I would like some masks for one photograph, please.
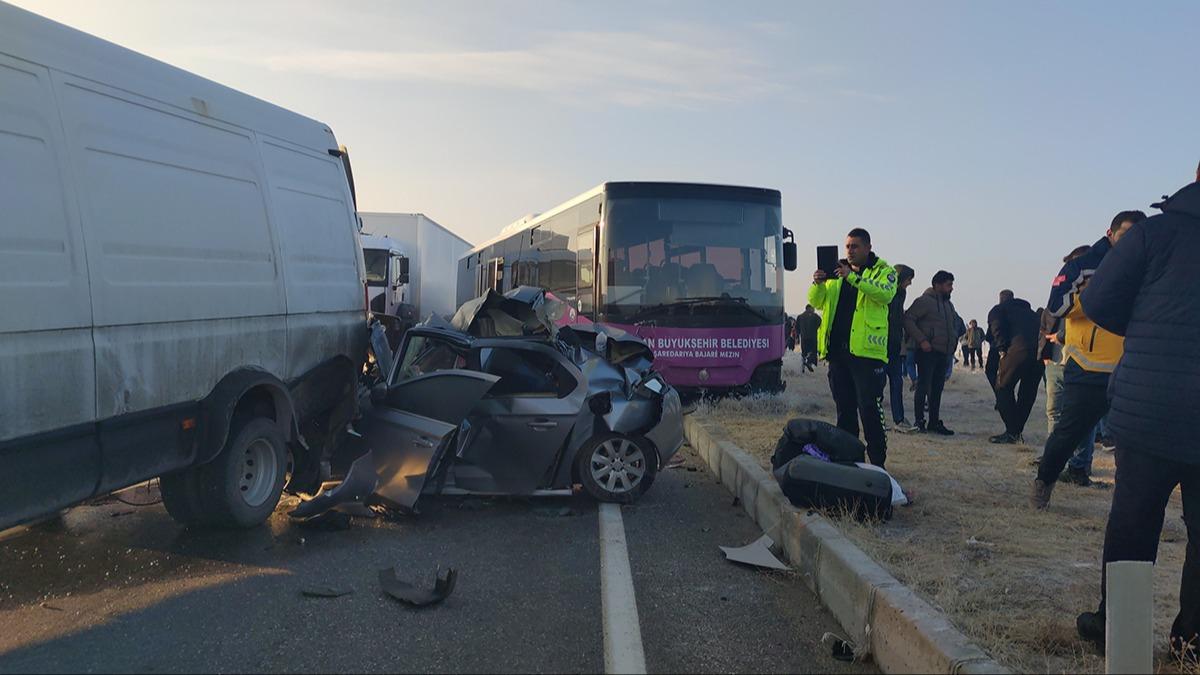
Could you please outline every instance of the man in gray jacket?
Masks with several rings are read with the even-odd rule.
[[[918,380],[914,403],[916,423],[914,430],[945,435],[953,435],[940,418],[940,404],[946,373],[958,342],[958,326],[961,322],[950,299],[953,290],[954,276],[946,271],[939,271],[932,277],[932,286],[913,302],[905,314],[905,324],[908,334],[918,347],[917,356]],[[928,426],[925,421],[926,401],[928,401]]]

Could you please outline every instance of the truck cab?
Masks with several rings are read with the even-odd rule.
[[[406,307],[412,305],[409,290],[409,259],[397,242],[385,236],[360,234],[364,257],[370,309],[373,313],[400,316],[405,314]]]

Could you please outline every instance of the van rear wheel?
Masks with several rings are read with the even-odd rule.
[[[229,528],[251,528],[269,519],[278,504],[286,480],[289,463],[286,443],[275,422],[266,418],[252,418],[233,428],[223,449],[213,462],[162,478],[163,501],[171,516],[184,525],[206,525]]]
[[[222,451],[214,461],[200,468],[199,496],[204,519],[213,525],[234,528],[250,528],[265,522],[274,511],[281,496],[286,477],[287,461],[286,444],[275,422],[266,418],[252,418],[238,429],[233,429]]]

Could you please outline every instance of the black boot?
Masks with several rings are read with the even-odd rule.
[[[1077,616],[1077,630],[1081,639],[1092,643],[1098,647],[1103,648],[1105,644],[1105,637],[1106,633],[1105,618],[1103,610],[1096,612],[1084,612]]]

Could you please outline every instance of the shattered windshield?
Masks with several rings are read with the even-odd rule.
[[[749,307],[767,309],[772,316],[782,306],[781,225],[780,206],[769,204],[726,200],[640,197],[611,199],[608,213],[607,240],[610,269],[605,307],[607,316],[613,319],[627,318],[648,307],[698,299],[730,298]]]
[[[403,357],[396,377],[392,382],[401,382],[407,379],[442,370],[463,368],[467,365],[466,352],[448,341],[414,334],[407,342]]]

